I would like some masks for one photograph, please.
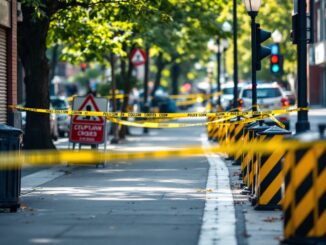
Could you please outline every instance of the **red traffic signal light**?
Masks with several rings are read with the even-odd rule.
[[[273,75],[278,75],[276,76],[282,75],[283,71],[283,56],[280,54],[275,54],[270,57],[270,70]]]
[[[272,64],[278,63],[279,61],[279,56],[277,55],[273,55],[272,54],[271,59]]]

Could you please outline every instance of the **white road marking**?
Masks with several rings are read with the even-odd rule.
[[[206,156],[210,165],[209,170],[206,190],[208,190],[206,194],[206,201],[202,224],[198,245],[220,245],[237,245],[236,236],[236,223],[234,203],[229,181],[229,171],[223,160],[218,155],[207,152]],[[202,143],[203,147],[208,146],[209,142],[202,135]]]

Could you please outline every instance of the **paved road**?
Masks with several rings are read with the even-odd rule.
[[[254,212],[245,195],[241,197],[237,174],[240,170],[217,156],[204,156],[199,158],[171,159],[159,160],[119,161],[113,162],[103,169],[91,166],[75,167],[58,167],[25,171],[23,182],[22,210],[16,214],[0,213],[0,244],[6,244],[136,244],[226,244],[253,245],[261,243],[275,245],[282,239],[282,220],[280,212]],[[159,150],[202,144],[202,134],[205,128],[150,130],[150,135],[141,136],[142,129],[133,130],[134,135],[121,145],[109,145],[108,150],[126,150],[130,151]],[[313,131],[317,131],[317,124],[325,121],[326,110],[314,110],[309,113]],[[58,148],[67,148],[67,139],[61,139],[56,142]],[[295,115],[291,115],[292,123],[296,121]],[[233,197],[230,191],[230,175]]]
[[[62,176],[40,186],[22,197],[23,209],[16,214],[0,213],[0,244],[143,244],[197,244],[200,232],[205,201],[205,191],[208,168],[207,158],[197,158],[158,160],[148,160],[121,162],[114,162],[103,169],[92,166],[68,168],[62,167]],[[181,147],[187,144],[199,144],[202,128],[192,129],[179,131],[169,130],[158,130],[152,133],[156,136],[134,136],[120,148],[129,150],[158,149],[162,150],[172,147]]]

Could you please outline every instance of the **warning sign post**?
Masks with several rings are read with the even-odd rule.
[[[137,48],[133,50],[130,57],[131,61],[131,63],[134,65],[132,66],[137,66],[144,65],[146,61],[147,57],[146,52],[143,50],[139,48]]]
[[[106,120],[104,117],[88,116],[82,116],[76,115],[71,118],[70,138],[70,142],[76,143],[89,144],[102,144],[106,139]],[[73,103],[73,110],[82,111],[99,111],[106,112],[108,103],[106,98],[95,98],[91,94],[85,97],[75,97]]]

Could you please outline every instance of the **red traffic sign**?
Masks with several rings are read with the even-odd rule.
[[[132,51],[130,59],[131,59],[131,63],[135,66],[139,66],[145,64],[147,57],[146,52],[143,50],[139,48],[137,48]]]
[[[105,140],[105,136],[106,122],[105,118],[101,117],[93,116],[86,116],[74,115],[71,120],[70,137],[70,141],[75,143],[94,144],[102,144]],[[73,110],[84,111],[107,111],[107,100],[104,98],[94,98],[91,94],[86,97],[75,97],[73,104]]]

